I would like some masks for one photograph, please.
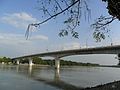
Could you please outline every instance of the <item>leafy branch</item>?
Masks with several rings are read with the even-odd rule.
[[[63,13],[73,6],[77,3],[81,1],[79,0],[78,0],[74,2],[66,8],[62,10],[61,8],[62,11],[58,12],[58,13],[53,15],[39,23],[29,24],[25,35],[26,37],[27,38],[28,38],[30,29],[30,27],[35,26],[33,27],[37,27],[44,23],[57,16]],[[55,1],[56,1],[57,0],[55,0]],[[59,7],[60,7],[60,6],[59,5]]]
[[[98,42],[99,42],[103,39],[105,39],[106,32],[107,34],[110,30],[108,28],[109,24],[111,24],[116,18],[115,19],[112,15],[111,17],[99,16],[101,17],[97,18],[97,21],[93,24],[90,26],[94,29],[93,38],[95,38],[97,43]]]
[[[89,13],[87,14],[90,14],[90,9],[88,7],[86,0],[68,0],[70,1],[64,0],[59,0],[61,1],[56,0],[50,1],[52,0],[48,0],[41,2],[40,0],[40,3],[44,6],[41,6],[39,10],[42,10],[44,14],[50,15],[49,16],[49,17],[41,22],[37,23],[35,23],[29,24],[25,35],[27,40],[29,36],[29,34],[31,27],[40,27],[40,25],[44,23],[49,21],[49,20],[53,19],[57,16],[61,15],[62,14],[67,14],[67,18],[68,17],[64,22],[64,23],[66,26],[66,28],[61,30],[60,31],[59,36],[67,36],[69,32],[69,35],[70,33],[72,37],[76,38],[80,37],[79,36],[78,32],[74,31],[76,27],[80,25],[80,20],[82,12],[82,8],[86,11],[84,12],[88,11]],[[48,5],[52,3],[51,2],[53,2],[54,1],[55,1],[54,4],[55,2],[54,6],[53,3],[51,4],[55,7],[53,9],[54,14],[50,14],[53,13],[46,7],[48,6],[52,6],[50,5]],[[66,7],[65,6],[63,10],[62,4],[64,4]],[[46,6],[46,1],[49,1],[47,3],[49,4],[47,5]],[[65,33],[66,31],[67,33],[67,34]]]
[[[61,29],[59,34],[57,34],[61,37],[68,36],[70,33],[73,38],[79,38],[79,33],[76,31],[75,31],[78,26],[80,26],[81,21],[80,20],[83,13],[86,19],[86,15],[88,15],[88,22],[91,16],[91,10],[88,5],[87,0],[38,0],[39,3],[40,1],[40,6],[39,10],[43,10],[42,11],[44,15],[48,15],[48,17],[41,22],[29,24],[25,35],[28,40],[30,29],[31,31],[31,27],[40,27],[40,25],[45,23],[53,19],[62,14],[65,15],[66,15],[64,22],[65,26],[63,29]],[[119,0],[103,0],[101,1],[107,2],[108,6],[107,4],[108,14],[109,12],[110,16],[102,16],[102,15],[98,18],[97,19],[93,25],[92,23],[91,27],[94,29],[93,38],[95,38],[97,42],[99,42],[104,39],[105,39],[106,35],[109,31],[108,27],[113,21],[117,19],[120,20],[120,4]],[[51,7],[52,6],[54,7]]]

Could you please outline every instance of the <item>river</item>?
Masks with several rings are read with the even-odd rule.
[[[30,67],[23,65],[17,65],[19,66],[11,65],[0,65],[0,90],[68,90],[74,90],[77,88],[86,87],[90,87],[110,82],[117,80],[120,80],[120,68],[104,67],[81,67],[83,66],[75,67],[63,67],[59,70],[61,71],[57,71],[52,67],[36,66]]]

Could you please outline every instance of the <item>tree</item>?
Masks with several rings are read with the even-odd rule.
[[[110,30],[107,28],[109,25],[110,24],[115,20],[117,19],[120,20],[120,4],[119,0],[101,0],[108,3],[107,10],[108,8],[108,12],[110,16],[100,16],[95,23],[91,25],[95,30],[93,34],[93,36],[97,41],[101,41],[101,39],[105,39],[106,32],[107,34]],[[109,35],[108,36],[109,38]]]
[[[65,23],[66,27],[60,31],[59,35],[60,37],[67,36],[69,33],[72,37],[76,38],[80,37],[79,36],[78,32],[76,31],[76,27],[80,26],[81,20],[81,15],[84,14],[86,19],[86,16],[88,20],[89,20],[91,16],[90,17],[91,13],[91,10],[88,5],[88,1],[86,0],[38,0],[39,7],[38,9],[43,12],[43,16],[47,16],[48,17],[44,20],[42,22],[29,24],[26,32],[26,38],[28,38],[29,32],[32,26],[33,27],[40,27],[40,25],[46,22],[47,22],[52,19],[57,18],[57,16],[61,15],[65,15],[67,16],[65,20],[64,21],[64,25]],[[94,31],[93,36],[98,42],[102,40],[103,39],[105,39],[105,33],[107,33],[109,31],[107,27],[110,23],[112,23],[115,19],[119,19],[120,21],[120,13],[119,15],[120,8],[120,4],[119,0],[101,0],[104,2],[109,3],[107,4],[108,14],[109,12],[110,16],[100,16],[95,23],[91,25],[93,27]]]
[[[4,62],[8,64],[9,62],[13,62],[12,61],[10,58],[4,57],[2,58],[0,58],[0,63]]]
[[[101,0],[108,3],[107,10],[108,8],[108,13],[114,17],[115,18],[120,20],[120,1],[118,0]]]
[[[33,59],[33,63],[36,64],[43,64],[43,62],[42,58],[36,56],[36,57],[31,58]]]

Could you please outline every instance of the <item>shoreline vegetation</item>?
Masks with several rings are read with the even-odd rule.
[[[77,62],[73,61],[63,60],[61,58],[60,62],[60,66],[101,66],[99,64],[87,63]],[[32,58],[33,60],[33,64],[35,65],[48,66],[54,66],[55,64],[55,60],[47,59],[43,59],[39,57],[34,57]],[[11,64],[16,65],[16,61],[15,61],[11,59],[6,57],[2,57],[1,59],[0,57],[0,63],[5,64]],[[29,63],[27,59],[23,59],[25,60],[20,60],[20,64],[28,64]]]

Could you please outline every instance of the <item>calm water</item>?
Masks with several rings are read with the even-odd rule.
[[[64,90],[66,89],[70,90],[71,89],[75,90],[75,88],[87,87],[105,83],[110,82],[116,80],[120,80],[120,68],[116,68],[100,67],[65,67],[60,69],[60,72],[53,69],[55,68],[51,67],[41,67],[35,66],[31,67],[25,66],[14,66],[0,65],[0,90]]]

